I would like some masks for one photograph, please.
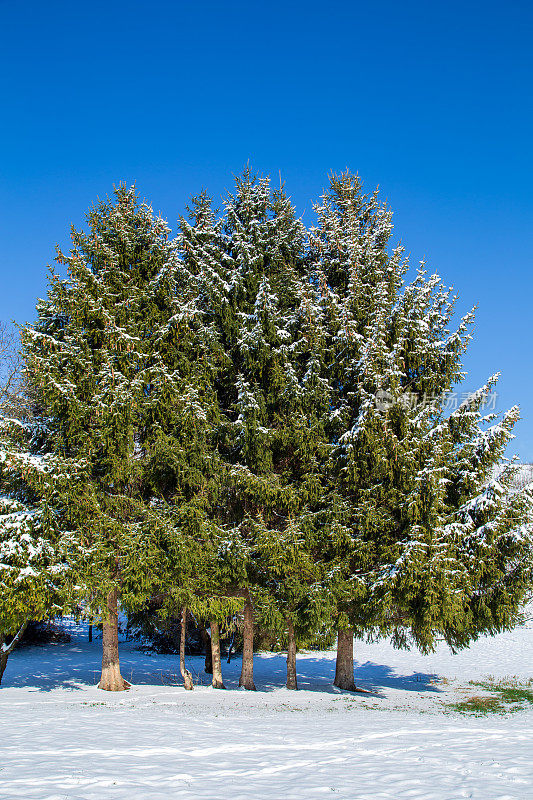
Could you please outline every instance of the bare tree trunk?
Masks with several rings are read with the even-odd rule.
[[[286,686],[288,689],[297,690],[296,657],[296,642],[293,623],[288,618],[287,623],[288,644],[287,649],[287,679]]]
[[[89,643],[91,643],[93,639],[93,626],[91,622],[88,627],[88,639]]]
[[[220,643],[219,623],[213,620],[210,622],[211,636],[212,666],[212,687],[219,689],[225,689],[223,682],[221,666]]]
[[[334,685],[341,689],[349,691],[356,691],[354,676],[353,643],[353,629],[349,628],[339,628],[338,632],[336,665],[336,669]]]
[[[102,642],[102,668],[101,677],[98,687],[103,690],[110,691],[123,691],[131,686],[121,675],[119,662],[118,639],[118,591],[115,589],[108,594],[107,603],[107,619],[103,621]]]
[[[187,609],[183,607],[181,614],[180,646],[180,670],[184,683],[184,688],[187,690],[193,690],[193,684],[192,675],[190,671],[185,668],[185,647],[187,628]]]
[[[11,641],[8,645],[5,642],[5,634],[0,631],[0,684],[1,684],[3,675],[6,668],[9,656],[17,646],[23,635],[30,620],[25,620]]]
[[[255,691],[256,689],[253,678],[253,650],[254,630],[253,607],[249,599],[247,599],[244,606],[243,646],[242,665],[239,686],[249,690]]]
[[[202,642],[204,646],[205,653],[204,670],[208,675],[213,673],[212,661],[211,640],[206,628],[203,625],[200,629],[200,635]]]

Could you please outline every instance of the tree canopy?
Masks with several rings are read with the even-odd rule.
[[[50,271],[48,298],[38,302],[36,323],[22,327],[22,352],[32,423],[3,416],[1,453],[3,585],[10,591],[1,613],[9,633],[26,614],[13,587],[31,579],[32,614],[44,614],[50,607],[51,573],[64,572],[63,606],[81,601],[88,612],[116,626],[117,598],[125,609],[136,610],[157,596],[163,613],[185,616],[187,607],[218,632],[218,624],[248,603],[256,621],[277,632],[291,651],[322,633],[339,629],[346,645],[352,635],[392,635],[396,645],[431,649],[439,637],[460,648],[480,634],[513,626],[532,582],[531,496],[527,487],[517,488],[514,465],[503,458],[519,413],[516,407],[498,417],[486,408],[498,376],[450,407],[450,394],[466,378],[461,361],[472,337],[473,310],[458,319],[453,293],[422,263],[413,276],[402,246],[392,244],[392,214],[376,192],[365,194],[357,175],[334,175],[316,207],[316,225],[306,229],[286,193],[246,169],[218,212],[205,191],[193,198],[175,237],[132,188],[121,186],[87,213],[87,232],[73,230],[71,253],[56,255],[63,275]]]

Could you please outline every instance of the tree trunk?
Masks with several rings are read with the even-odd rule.
[[[101,677],[98,687],[103,690],[110,691],[122,691],[130,687],[129,683],[123,679],[120,672],[118,642],[118,591],[115,589],[108,594],[107,603],[107,619],[103,621],[102,644],[102,668]]]
[[[223,682],[221,666],[220,643],[219,623],[216,621],[211,621],[210,625],[211,633],[212,668],[212,687],[219,689],[225,689]]]
[[[181,615],[180,646],[180,670],[183,680],[185,690],[193,690],[193,684],[192,675],[190,671],[185,668],[185,647],[187,628],[187,609],[183,607]]]
[[[293,624],[291,620],[287,620],[287,632],[288,636],[287,657],[287,679],[286,686],[288,689],[297,690],[296,657],[296,642]]]
[[[231,661],[231,658],[233,650],[235,640],[236,630],[234,629],[233,631],[231,640],[228,649],[227,657],[227,661],[228,665]]]
[[[353,645],[353,630],[350,628],[339,628],[338,632],[336,665],[336,669],[334,685],[341,689],[349,691],[356,691],[354,676]]]
[[[5,645],[5,634],[0,631],[0,685],[1,685],[3,674],[4,674],[9,656],[13,651],[22,637],[30,620],[26,620],[22,624],[18,631],[13,638],[9,645]]]
[[[89,643],[91,643],[93,639],[93,626],[91,622],[88,627],[88,639]]]
[[[212,661],[211,640],[206,628],[202,626],[200,629],[200,637],[201,637],[205,652],[204,670],[208,675],[213,673]]]
[[[6,668],[9,654],[8,655],[7,649],[4,649],[4,637],[0,634],[0,686],[1,684],[3,675]]]
[[[245,689],[255,691],[256,689],[253,678],[253,646],[254,632],[253,607],[249,599],[247,599],[244,606],[243,646],[242,665],[239,686]]]

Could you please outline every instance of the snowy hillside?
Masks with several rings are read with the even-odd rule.
[[[71,643],[19,649],[11,657],[0,693],[0,711],[3,734],[0,749],[0,797],[48,800],[166,800],[174,797],[186,800],[305,800],[332,796],[348,800],[437,800],[525,800],[532,795],[533,706],[520,707],[515,713],[474,716],[456,712],[450,705],[485,691],[469,684],[482,679],[512,677],[524,686],[532,677],[533,621],[514,631],[478,641],[469,650],[453,655],[444,647],[431,656],[395,651],[387,643],[356,645],[356,679],[369,694],[346,694],[333,689],[334,652],[298,654],[299,693],[280,688],[286,675],[284,654],[258,654],[254,676],[259,692],[217,691],[199,682],[192,694],[175,685],[177,669],[176,657],[141,654],[129,641],[121,644],[122,672],[135,685],[128,693],[104,693],[93,687],[99,673],[101,641],[88,642],[86,630],[72,622],[68,626],[72,636]],[[229,689],[237,689],[240,658],[223,666],[225,683]],[[188,660],[197,680],[207,682],[199,657]]]

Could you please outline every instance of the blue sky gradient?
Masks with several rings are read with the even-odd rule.
[[[529,0],[505,2],[313,2],[90,2],[0,2],[0,49],[2,93],[0,140],[3,165],[0,180],[0,319],[33,319],[36,298],[46,292],[46,265],[52,261],[55,243],[67,244],[69,224],[82,225],[85,210],[120,181],[132,182],[174,226],[190,195],[205,187],[217,199],[247,162],[278,182],[280,173],[305,223],[312,222],[312,207],[331,173],[348,167],[362,177],[368,190],[379,185],[395,213],[396,237],[404,243],[414,263],[422,258],[459,292],[462,311],[479,303],[474,342],[465,363],[470,374],[464,388],[474,389],[495,371],[502,371],[497,409],[519,403],[523,414],[511,452],[533,462],[533,389],[531,332],[533,225],[532,161],[533,83],[533,5]]]

